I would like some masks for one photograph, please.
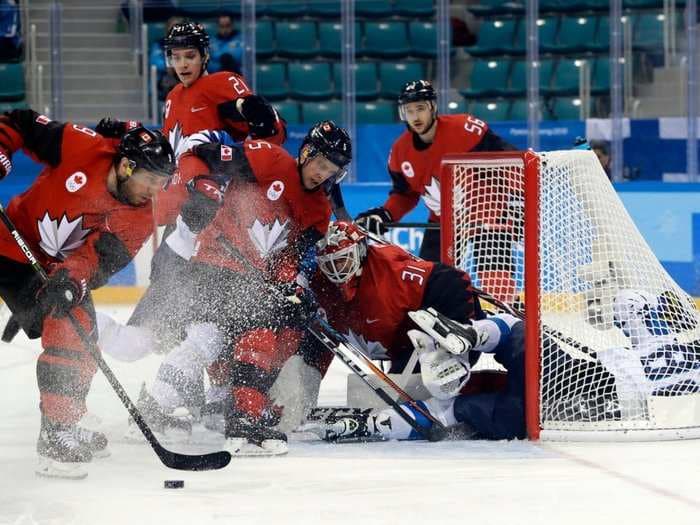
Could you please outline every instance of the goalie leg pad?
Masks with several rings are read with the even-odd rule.
[[[470,368],[468,360],[460,358],[442,350],[438,350],[431,352],[424,352],[419,355],[421,367],[421,377],[424,385],[434,398],[446,400],[455,397],[468,381],[470,376]]]

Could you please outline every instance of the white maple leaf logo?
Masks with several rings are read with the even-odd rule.
[[[376,360],[389,359],[388,351],[380,342],[372,341],[367,341],[363,335],[355,333],[353,330],[349,330],[346,335],[350,343],[361,351],[371,359]]]
[[[439,181],[434,177],[432,177],[430,185],[425,186],[425,190],[422,196],[422,198],[429,209],[437,215],[440,216],[440,190]]]
[[[168,136],[168,140],[171,145],[175,154],[176,159],[179,159],[181,155],[188,150],[189,143],[188,136],[183,135],[181,126],[178,121],[173,128],[169,131]]]
[[[287,237],[289,232],[288,225],[289,220],[281,224],[277,218],[272,225],[264,224],[257,219],[248,230],[249,237],[261,256],[265,258],[271,254],[286,247],[288,243]]]
[[[39,244],[42,250],[48,255],[58,259],[63,260],[74,250],[81,246],[85,241],[85,237],[90,233],[90,229],[82,229],[82,215],[73,220],[69,220],[65,214],[61,217],[60,221],[51,218],[47,211],[42,219],[37,221],[40,238]]]

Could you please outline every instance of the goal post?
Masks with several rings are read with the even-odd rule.
[[[699,318],[692,300],[670,277],[641,236],[592,151],[572,150],[551,152],[499,152],[452,155],[443,158],[441,173],[441,249],[443,262],[467,271],[479,286],[503,302],[526,307],[526,420],[529,438],[569,440],[646,440],[700,437],[700,341]]]

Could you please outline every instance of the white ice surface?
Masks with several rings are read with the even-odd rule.
[[[98,371],[87,402],[91,412],[100,417],[111,444],[112,457],[91,463],[88,478],[82,481],[52,480],[35,477],[35,444],[39,426],[38,395],[35,377],[35,363],[40,345],[19,336],[12,345],[0,344],[0,524],[121,524],[251,524],[255,523],[352,524],[535,524],[700,524],[700,441],[612,444],[593,444],[513,442],[402,442],[332,445],[313,440],[307,435],[293,435],[287,457],[234,459],[228,467],[218,472],[186,473],[165,469],[148,446],[125,442],[126,411]],[[159,359],[155,355],[134,364],[107,361],[135,400],[140,382],[154,375]],[[342,404],[345,398],[345,369],[334,363],[321,389],[321,404]],[[181,452],[218,450],[222,442],[213,442],[207,448],[184,445],[170,447]],[[165,479],[184,479],[184,490],[163,489]],[[123,320],[132,308],[104,308]]]

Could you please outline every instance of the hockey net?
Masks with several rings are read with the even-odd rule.
[[[449,156],[443,160],[441,179],[442,258],[445,262],[469,272],[477,286],[526,313],[526,418],[530,437],[548,439],[638,440],[700,437],[700,331],[694,302],[669,276],[642,237],[607,178],[593,152],[574,150],[543,153],[484,153]]]

